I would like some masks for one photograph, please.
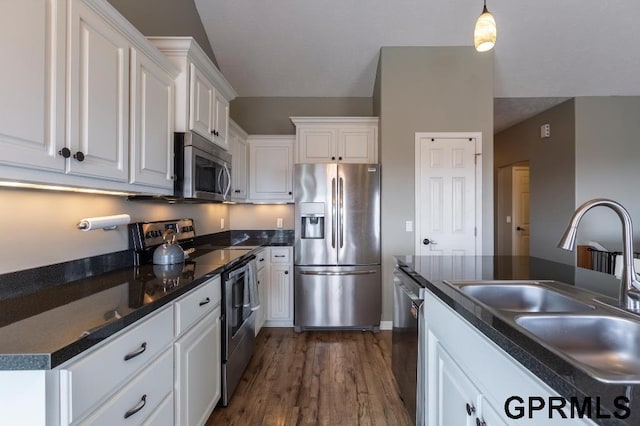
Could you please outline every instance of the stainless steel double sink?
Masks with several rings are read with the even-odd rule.
[[[581,369],[595,379],[609,383],[640,383],[640,317],[609,305],[592,293],[555,281],[444,281],[482,305],[576,367]]]

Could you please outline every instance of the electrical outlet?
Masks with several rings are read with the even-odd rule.
[[[276,227],[279,229],[283,228],[283,218],[277,218],[276,223]]]
[[[413,232],[413,222],[411,221],[406,221],[405,224],[405,231],[408,232]]]
[[[221,218],[220,221],[220,229],[224,229],[225,225],[225,221],[224,218]]]
[[[540,128],[540,137],[544,139],[545,138],[550,138],[550,134],[551,130],[550,129],[550,124],[542,124]]]

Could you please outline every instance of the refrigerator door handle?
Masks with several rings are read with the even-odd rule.
[[[344,237],[344,222],[343,224],[344,218],[344,182],[342,177],[340,177],[338,185],[339,197],[339,214],[340,218],[339,223],[339,247],[343,249]]]
[[[370,270],[348,271],[300,271],[299,273],[302,275],[320,275],[324,276],[325,275],[333,276],[356,275],[360,275],[373,274],[378,271],[374,269],[375,270]]]
[[[336,204],[336,180],[337,179],[333,178],[331,184],[332,185],[331,190],[332,221],[332,231],[331,240],[332,248],[336,248],[336,220],[337,218],[336,213],[337,209]]]

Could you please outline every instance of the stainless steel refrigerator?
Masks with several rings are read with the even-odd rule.
[[[379,330],[381,314],[380,223],[380,164],[296,164],[294,174],[295,220],[294,297],[294,327],[297,332],[307,329],[325,329],[342,328]]]

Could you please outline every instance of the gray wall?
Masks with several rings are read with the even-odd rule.
[[[107,0],[115,8],[145,36],[192,36],[213,62],[217,65],[216,59],[193,0]]]
[[[573,264],[575,259],[573,254],[556,248],[557,243],[562,234],[575,207],[575,158],[574,101],[570,100],[495,135],[494,153],[496,172],[498,168],[529,160],[530,170],[530,255],[561,262]],[[543,124],[551,124],[551,138],[541,140],[539,127]]]
[[[635,240],[640,240],[640,198],[639,194],[640,176],[640,97],[580,97],[575,100],[576,121],[576,206],[592,198],[610,198],[619,202],[626,207],[636,224]],[[604,208],[596,208],[588,213],[584,218],[578,232],[578,243],[593,240],[598,241],[611,250],[619,250],[621,246],[621,227],[619,219],[611,210]]]
[[[624,204],[634,220],[640,218],[640,201],[636,195],[640,174],[638,163],[640,156],[640,144],[637,139],[640,134],[640,97],[579,97],[566,102],[495,135],[495,168],[529,160],[531,169],[531,203],[531,255],[570,264],[575,264],[575,254],[558,249],[556,245],[576,207],[591,198],[610,198]],[[610,250],[619,250],[621,246],[621,227],[619,219],[611,210],[598,208],[585,215],[578,232],[578,245],[596,240]],[[539,137],[539,126],[547,123],[551,125],[551,138],[544,140]],[[637,245],[640,238],[637,228],[634,237]]]
[[[414,252],[414,234],[405,232],[405,220],[415,220],[414,183],[415,132],[482,132],[483,142],[483,230],[485,237],[483,243],[483,254],[493,254],[493,54],[479,54],[471,47],[382,47],[380,58],[380,66],[374,92],[374,111],[379,109],[381,122],[382,204],[383,308],[383,320],[391,320],[392,316],[394,255],[410,254]]]
[[[233,100],[230,105],[230,117],[249,134],[295,134],[295,127],[288,117],[293,116],[372,116],[373,110],[371,97],[240,97]]]

